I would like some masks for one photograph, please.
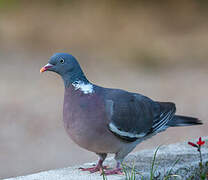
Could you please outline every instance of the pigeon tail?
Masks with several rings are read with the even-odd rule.
[[[175,115],[172,120],[167,123],[167,126],[173,127],[180,126],[188,126],[197,125],[201,125],[203,124],[202,121],[197,118],[185,116],[177,115]]]

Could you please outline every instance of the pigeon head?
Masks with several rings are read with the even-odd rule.
[[[65,86],[67,86],[72,83],[76,81],[79,81],[88,82],[78,62],[75,57],[69,54],[65,53],[56,53],[49,59],[48,64],[47,64],[43,67],[40,70],[41,73],[47,71],[51,71],[55,72],[61,76],[64,81]]]

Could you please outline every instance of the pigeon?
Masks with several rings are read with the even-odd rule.
[[[62,77],[65,86],[63,112],[63,118],[65,130],[72,140],[81,147],[89,151],[96,153],[99,157],[98,165],[88,168],[82,168],[83,171],[89,171],[92,173],[99,171],[108,175],[123,173],[121,164],[126,156],[140,143],[156,134],[165,130],[169,127],[199,125],[203,123],[197,118],[178,115],[175,114],[176,110],[175,104],[171,102],[159,102],[140,94],[118,89],[106,88],[93,84],[87,79],[75,57],[67,53],[56,53],[49,59],[48,63],[40,69],[40,72],[52,71],[58,74]],[[114,169],[110,169],[102,165],[108,153],[114,154],[117,164]]]

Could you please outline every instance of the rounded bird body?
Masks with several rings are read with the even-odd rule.
[[[75,143],[84,148],[90,151],[98,153],[115,153],[119,151],[122,147],[126,145],[126,141],[121,143],[117,137],[113,135],[111,131],[108,128],[108,124],[110,123],[110,119],[108,119],[105,109],[104,98],[97,93],[99,87],[94,88],[94,93],[85,94],[81,90],[77,89],[77,91],[72,85],[65,89],[64,101],[63,114],[63,119],[65,128],[68,134]]]
[[[117,164],[116,168],[113,170],[106,170],[105,175],[114,174],[121,174],[122,172],[120,165],[127,154],[133,150],[139,143],[156,134],[165,130],[169,127],[193,125],[203,124],[197,118],[175,115],[176,109],[174,103],[166,102],[158,102],[140,94],[128,92],[124,90],[105,88],[90,83],[84,74],[76,58],[69,54],[65,53],[57,53],[50,58],[48,64],[41,68],[40,72],[51,71],[58,73],[62,78],[64,82],[65,88],[63,112],[63,120],[66,131],[73,141],[80,146],[99,155],[100,159],[96,167],[83,169],[81,170],[89,170],[90,172],[103,171],[103,167],[102,164],[108,153],[114,153]]]

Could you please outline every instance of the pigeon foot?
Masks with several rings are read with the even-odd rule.
[[[111,170],[107,170],[105,171],[105,175],[112,175],[116,174],[120,175],[124,175],[123,171],[122,173],[122,168],[118,168]]]
[[[106,166],[95,165],[97,166],[90,168],[79,168],[80,170],[85,171],[89,171],[90,173],[94,173],[100,171],[101,175],[103,172],[103,170],[109,168]]]

